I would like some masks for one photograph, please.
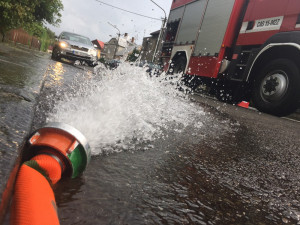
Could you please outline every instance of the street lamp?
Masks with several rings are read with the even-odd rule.
[[[106,22],[113,27],[118,30],[118,35],[116,47],[115,49],[113,58],[115,58],[119,43],[120,34],[120,30],[115,26],[117,25],[113,25],[109,22]]]
[[[162,21],[162,26],[160,30],[159,35],[155,48],[152,60],[153,63],[155,57],[158,46],[162,35],[162,30],[164,29],[167,18],[165,10],[155,2],[153,0],[149,0],[152,2],[162,10],[163,10],[163,11],[165,15],[164,19]]]

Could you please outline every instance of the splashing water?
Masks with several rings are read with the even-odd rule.
[[[163,138],[167,131],[171,129],[182,133],[187,126],[192,126],[197,129],[202,127],[202,123],[205,118],[205,114],[202,108],[193,104],[183,92],[178,91],[172,84],[177,83],[179,78],[175,76],[171,79],[166,79],[167,76],[163,74],[160,78],[152,78],[146,73],[144,68],[136,67],[130,65],[126,63],[122,63],[116,70],[107,70],[99,65],[95,69],[95,75],[87,77],[76,89],[76,94],[65,93],[61,100],[56,104],[52,113],[48,115],[47,122],[55,121],[67,123],[75,127],[83,133],[89,141],[93,154],[100,154],[104,152],[119,151],[126,149],[133,149],[138,144],[148,143],[157,138]]]

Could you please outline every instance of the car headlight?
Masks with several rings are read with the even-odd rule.
[[[98,55],[97,54],[97,51],[94,49],[89,49],[88,54],[90,54],[94,56]]]
[[[65,48],[66,48],[70,45],[66,42],[63,41],[59,42],[59,46],[64,49]]]

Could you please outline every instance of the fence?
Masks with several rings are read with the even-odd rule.
[[[27,32],[20,28],[21,29],[14,29],[7,32],[5,36],[5,39],[13,42],[16,44],[17,43],[21,43],[21,44],[29,46],[29,48],[34,48],[38,50],[40,50],[41,46],[41,42],[37,37],[29,35]]]

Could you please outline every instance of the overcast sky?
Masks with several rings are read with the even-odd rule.
[[[144,36],[150,36],[150,33],[160,29],[162,22],[158,20],[151,19],[128,13],[115,8],[100,3],[95,0],[61,0],[64,6],[64,10],[62,13],[62,22],[59,27],[48,26],[58,35],[62,31],[68,31],[78,33],[87,36],[92,40],[97,39],[101,41],[106,42],[111,39],[110,35],[115,37],[118,31],[107,23],[109,22],[118,27],[122,35],[127,32],[131,37],[135,37],[138,44],[141,44]],[[163,11],[149,0],[99,0],[101,1],[114,6],[140,14],[160,19],[164,17]],[[168,16],[172,0],[153,0],[166,11],[167,16]]]

